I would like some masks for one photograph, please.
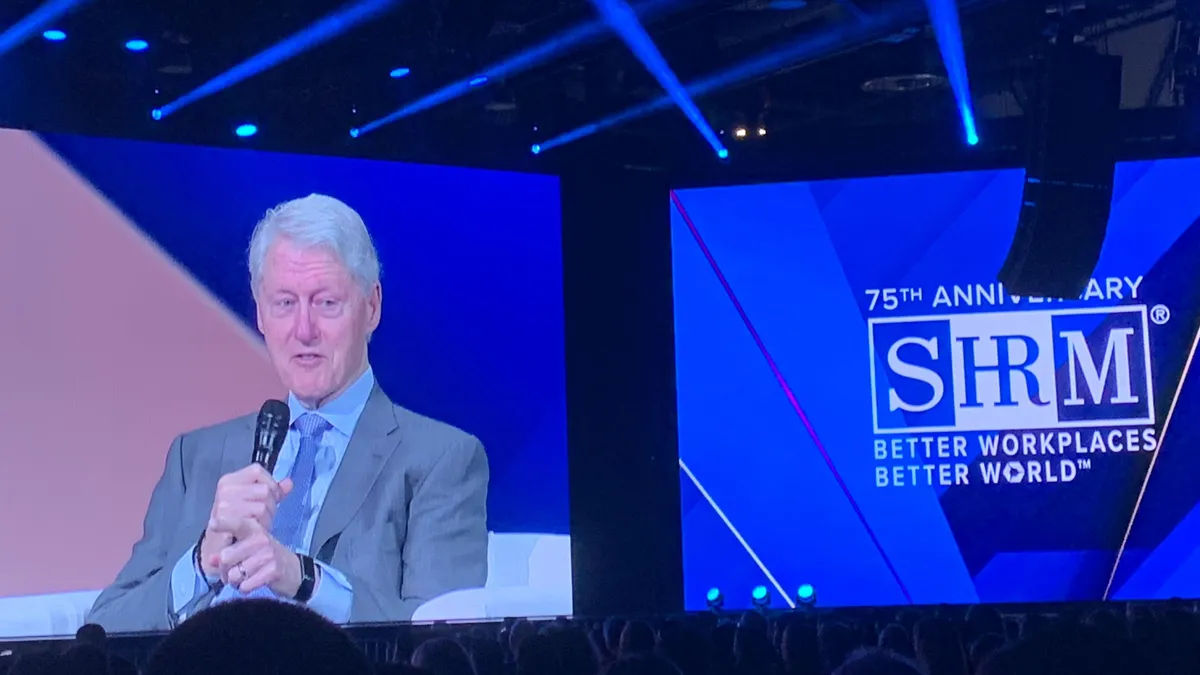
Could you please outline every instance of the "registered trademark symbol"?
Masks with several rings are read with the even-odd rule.
[[[1150,318],[1152,322],[1158,325],[1165,325],[1169,320],[1171,315],[1169,309],[1164,305],[1159,304],[1153,307],[1150,312]]]

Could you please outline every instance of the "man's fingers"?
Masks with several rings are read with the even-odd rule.
[[[258,588],[272,584],[278,579],[277,567],[270,547],[258,552],[241,566],[247,576],[238,585],[238,589],[243,593],[249,593]]]
[[[256,464],[252,464],[244,468],[229,474],[222,476],[218,483],[218,494],[222,494],[227,491],[235,488],[254,485],[261,485],[266,486],[276,500],[283,498],[278,485],[266,469]]]
[[[253,520],[265,529],[269,527],[273,520],[277,508],[272,504],[265,504],[261,502],[239,503],[220,502],[215,507],[211,519],[219,523],[235,523],[240,520]]]
[[[278,483],[279,493],[280,491],[279,500],[280,501],[290,493],[294,486],[292,479],[289,476]]]
[[[208,527],[209,531],[230,535],[239,540],[249,539],[256,534],[264,531],[263,527],[255,519],[244,517],[235,517],[221,514],[217,514],[209,520]]]

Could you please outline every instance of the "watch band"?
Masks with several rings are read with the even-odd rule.
[[[301,577],[301,582],[294,599],[298,603],[307,603],[311,598],[315,589],[316,581],[316,567],[314,559],[307,555],[297,553],[297,557],[300,563]]]

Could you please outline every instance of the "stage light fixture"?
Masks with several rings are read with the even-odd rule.
[[[410,69],[405,67],[397,68],[390,71],[389,76],[394,79],[402,78],[410,74]]]
[[[720,610],[724,604],[724,597],[719,588],[714,587],[709,589],[706,596],[707,607],[711,610]]]
[[[245,138],[251,137],[257,134],[258,130],[257,126],[253,124],[247,123],[239,126],[235,129],[235,133],[238,137]]]
[[[144,51],[149,47],[149,43],[143,39],[130,39],[125,44],[125,48],[132,52],[139,52]]]
[[[810,584],[801,584],[797,591],[797,600],[800,605],[811,606],[816,603],[816,595],[815,588]]]
[[[761,585],[754,588],[751,595],[753,605],[757,608],[764,608],[769,607],[771,601],[769,589],[765,585]]]
[[[352,139],[353,138],[358,138],[360,134],[360,129],[358,128],[352,128],[349,133]]]
[[[767,129],[764,127],[760,126],[757,130],[757,135],[760,137],[765,137],[767,134]]]
[[[156,121],[161,120],[163,115],[162,110],[157,108],[156,108],[151,111],[151,118]]]
[[[746,138],[748,134],[747,128],[742,126],[734,127],[733,133],[734,137],[740,140]]]
[[[727,148],[722,148],[718,150],[717,154],[720,159],[727,159],[729,156],[729,152]]]
[[[540,144],[533,144],[531,148],[531,150],[532,154],[536,155],[540,154],[540,153],[542,149]]]
[[[65,40],[67,36],[64,31],[57,29],[48,29],[43,32],[43,38],[47,40],[56,42]]]

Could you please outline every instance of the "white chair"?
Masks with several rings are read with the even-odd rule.
[[[479,620],[519,616],[545,617],[570,615],[572,611],[572,580],[569,536],[560,535],[490,533],[489,538],[488,580],[485,587],[455,591],[436,598],[419,607],[412,620],[418,622]],[[0,639],[34,638],[72,635],[82,625],[87,612],[101,591],[96,590],[4,598],[0,598]]]
[[[532,534],[493,534],[489,535],[489,561],[488,578],[485,587],[455,591],[429,601],[418,608],[413,617],[414,622],[479,620],[511,617],[544,617],[567,616],[573,613],[570,541],[569,536]]]

